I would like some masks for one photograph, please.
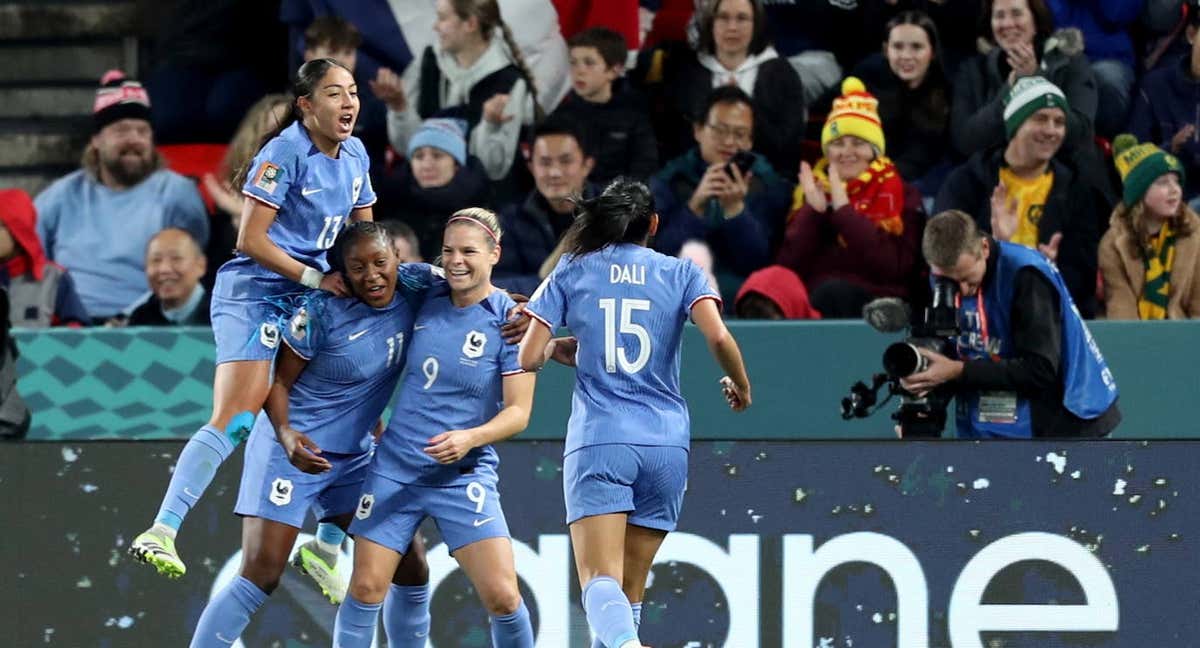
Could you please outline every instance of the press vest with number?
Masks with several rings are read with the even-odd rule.
[[[1117,398],[1117,388],[1111,372],[1070,296],[1061,275],[1038,251],[1011,243],[997,242],[994,251],[998,256],[993,275],[976,296],[962,297],[958,313],[962,334],[957,342],[960,359],[1002,359],[1014,356],[1011,335],[1011,311],[1018,272],[1025,268],[1033,268],[1049,279],[1059,296],[1062,336],[1060,367],[1064,388],[1062,404],[1071,414],[1084,419],[1095,418],[1105,412]],[[981,392],[961,393],[958,398],[957,423],[959,436],[994,436],[1028,438],[1034,436],[1029,399],[1018,394],[1016,398],[1016,419],[1010,422],[982,421],[980,415]],[[979,293],[984,301],[980,310]]]

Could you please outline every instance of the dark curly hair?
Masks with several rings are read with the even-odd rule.
[[[613,244],[622,243],[644,244],[648,237],[655,206],[653,196],[646,184],[628,177],[617,177],[599,195],[589,199],[579,199],[575,201],[577,208],[576,220],[568,234],[569,238],[567,249],[576,257],[596,251]]]

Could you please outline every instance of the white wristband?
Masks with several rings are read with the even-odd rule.
[[[302,273],[299,283],[311,289],[318,289],[325,275],[321,272],[311,267],[306,266]]]

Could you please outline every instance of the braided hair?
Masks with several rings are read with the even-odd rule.
[[[535,113],[535,122],[540,122],[544,115],[538,100],[538,90],[531,70],[524,58],[509,27],[502,18],[497,0],[450,0],[451,6],[460,19],[466,20],[473,16],[477,19],[481,35],[486,39],[490,39],[494,29],[499,28],[515,65],[529,88]]]

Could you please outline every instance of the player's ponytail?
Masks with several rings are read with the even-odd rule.
[[[651,223],[655,212],[653,197],[648,187],[642,182],[624,177],[618,177],[609,184],[600,195],[593,198],[576,200],[577,210],[575,223],[568,232],[568,248],[573,256],[578,257],[617,243],[645,244],[649,236]]]
[[[232,181],[233,190],[240,192],[246,181],[254,155],[268,142],[276,137],[286,128],[296,121],[301,121],[303,117],[298,102],[299,97],[311,97],[320,82],[331,68],[336,66],[351,72],[347,67],[331,58],[320,58],[306,62],[299,69],[291,88],[290,112],[286,117],[280,120],[265,134],[254,148],[254,154],[244,161],[233,176]]]

